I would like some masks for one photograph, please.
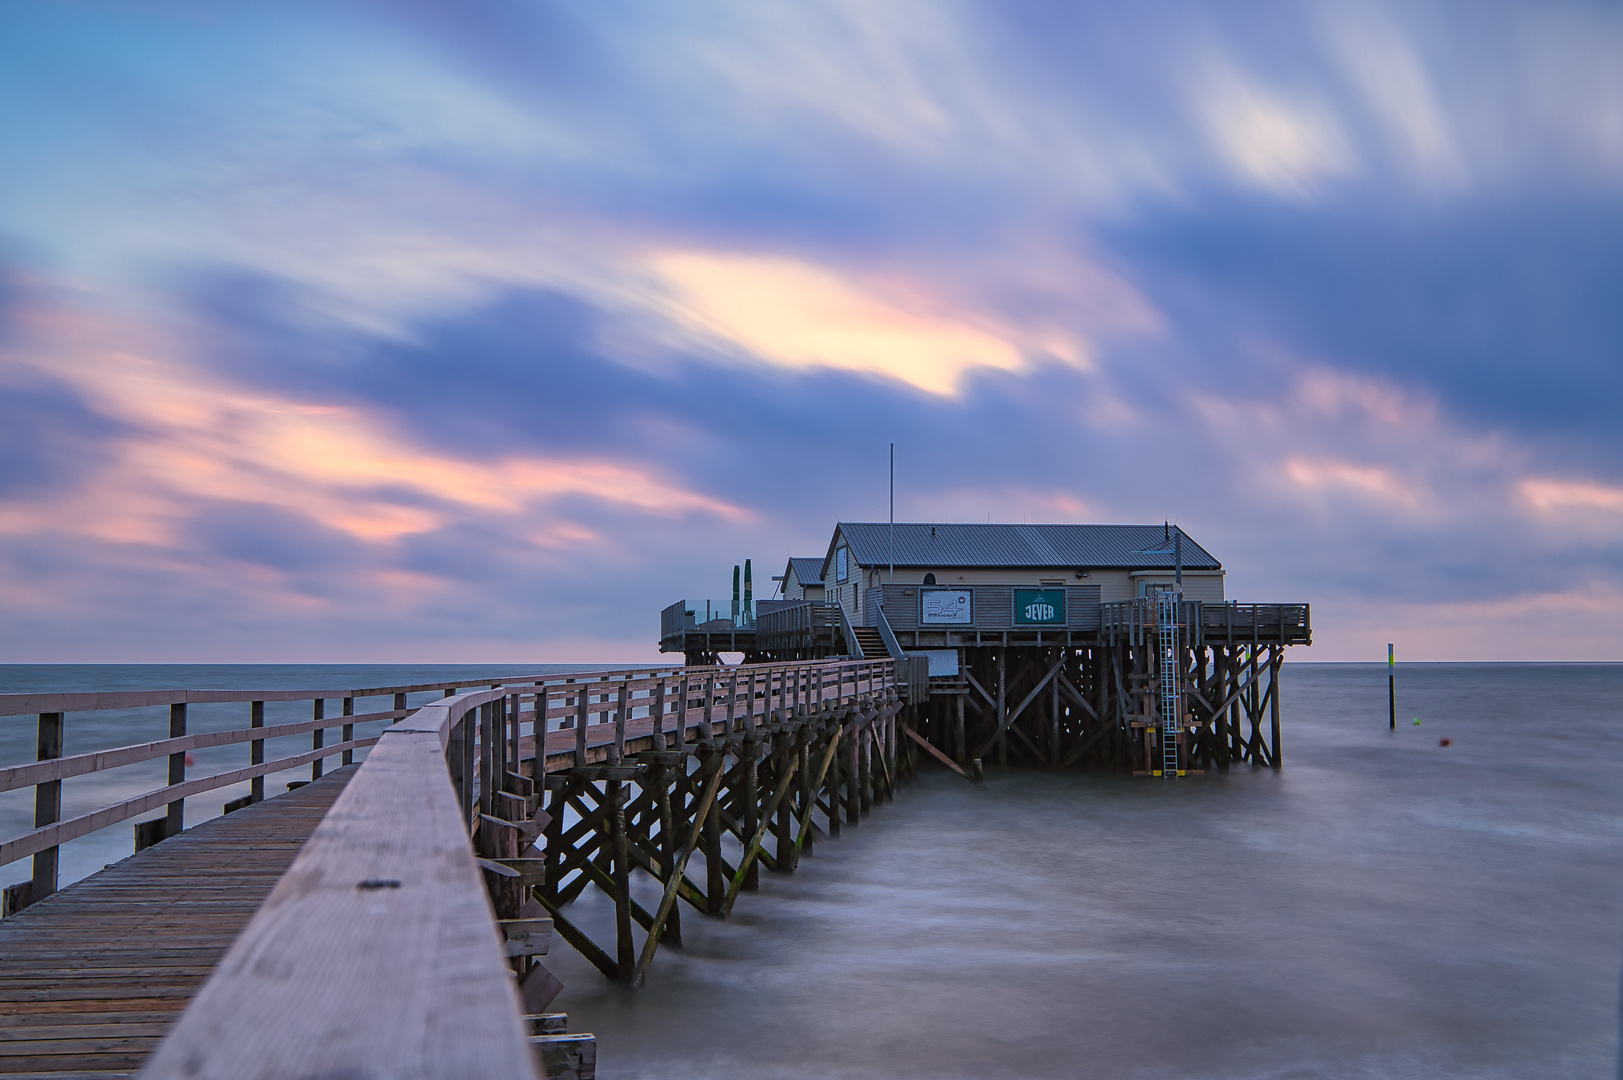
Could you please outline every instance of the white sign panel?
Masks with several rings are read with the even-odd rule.
[[[946,625],[973,626],[972,591],[967,589],[920,589],[920,624],[936,626]]]
[[[927,658],[930,678],[955,677],[960,674],[958,650],[926,650],[928,651],[908,652],[908,656],[921,656]]]

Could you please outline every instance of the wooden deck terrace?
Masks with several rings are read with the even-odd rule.
[[[0,696],[0,715],[37,714],[41,760],[0,771],[5,790],[33,785],[42,823],[0,846],[0,863],[35,857],[23,910],[1,922],[0,991],[19,1004],[0,1028],[0,1071],[28,1075],[118,1075],[138,1062],[148,1077],[371,1077],[530,1076],[591,1075],[595,1052],[589,1037],[564,1034],[544,1010],[560,988],[541,962],[554,928],[610,977],[633,985],[645,978],[658,945],[680,943],[680,903],[723,918],[765,867],[790,873],[802,853],[890,796],[914,759],[897,723],[907,664],[887,660],[543,675],[490,682],[314,692],[167,691],[150,694]],[[358,751],[365,760],[276,799],[262,800],[168,839],[57,893],[58,845],[161,806],[166,827],[185,796]],[[62,757],[63,717],[76,710],[168,706],[181,732],[165,740]],[[170,785],[61,822],[61,781],[161,756],[172,762]],[[617,926],[612,957],[560,910],[590,885],[613,897]],[[187,749],[244,742],[252,746],[250,767],[186,779]],[[249,703],[249,727],[185,735],[188,703]],[[345,700],[344,715],[285,725],[263,724],[264,700]],[[310,732],[312,751],[263,762],[265,738]],[[663,892],[656,914],[630,899],[631,874],[651,874]],[[356,714],[354,699],[386,695],[397,708]],[[410,709],[404,696],[427,691],[453,695]],[[695,855],[704,865],[703,888],[685,874]],[[379,734],[356,737],[352,724],[388,723]],[[346,728],[340,743],[323,744],[325,726]],[[50,1022],[54,1001],[72,1023]]]
[[[1140,645],[1156,623],[1154,605],[1143,599],[1097,604],[1073,603],[1068,626],[1055,627],[1015,626],[1006,604],[983,606],[972,624],[959,627],[917,625],[913,618],[886,619],[886,608],[911,615],[907,586],[886,586],[870,590],[872,600],[885,595],[888,603],[869,607],[865,627],[884,630],[895,649],[884,655],[899,655],[909,650],[1011,648],[1087,648],[1125,643]],[[849,635],[844,631],[839,606],[816,601],[783,604],[760,614],[753,629],[717,637],[699,625],[682,626],[674,615],[681,603],[662,612],[661,652],[682,652],[692,658],[713,658],[715,650],[735,650],[761,661],[821,658],[839,655],[863,656],[860,644],[850,639],[866,628],[857,625]],[[1252,604],[1185,601],[1180,605],[1181,640],[1186,647],[1252,645],[1311,646],[1311,612],[1309,604]],[[982,593],[1009,592],[1008,587],[976,586]]]
[[[1180,638],[1186,648],[1199,648],[1206,645],[1250,645],[1311,646],[1311,608],[1309,604],[1252,604],[1183,601],[1178,605]],[[1104,643],[1142,644],[1157,630],[1155,605],[1145,599],[1101,605],[1100,636]]]

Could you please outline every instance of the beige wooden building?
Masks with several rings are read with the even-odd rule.
[[[825,600],[843,607],[854,624],[873,624],[875,605],[883,604],[888,622],[897,630],[936,625],[998,629],[1027,624],[1014,609],[1014,591],[1062,590],[1065,625],[1072,629],[1095,629],[1099,604],[1135,599],[1173,584],[1180,562],[1184,598],[1218,604],[1224,600],[1223,565],[1186,534],[1163,525],[1061,525],[862,523],[838,523],[820,568]]]

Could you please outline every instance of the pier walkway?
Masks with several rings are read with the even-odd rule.
[[[33,876],[8,887],[0,939],[0,1076],[254,1078],[341,1076],[357,1080],[488,1075],[587,1079],[595,1074],[595,1042],[545,1011],[561,987],[541,963],[555,931],[613,981],[642,983],[659,946],[680,946],[680,906],[724,918],[762,870],[791,873],[802,855],[890,798],[915,761],[901,714],[924,660],[825,660],[744,667],[617,670],[345,691],[158,691],[0,696],[0,716],[37,722],[37,760],[0,766],[0,793],[33,790],[35,828],[0,840],[0,867],[31,857]],[[167,710],[169,739],[65,754],[63,735],[78,713],[114,709]],[[168,761],[167,786],[64,817],[63,782],[142,762]],[[136,854],[59,889],[59,846],[156,810],[165,815],[135,824]],[[588,886],[613,899],[616,928],[606,949],[566,916],[568,905]],[[251,782],[222,816],[185,830],[186,799]],[[192,752],[237,744],[249,751],[249,765],[195,775]],[[265,800],[266,778],[308,766],[312,781]],[[634,875],[651,876],[664,896],[651,913],[632,898]],[[267,761],[267,752],[296,735],[310,747]],[[309,720],[284,716],[295,702],[313,703]],[[240,703],[247,726],[218,726]],[[355,708],[368,697],[388,699],[375,712]],[[267,723],[267,701],[284,713]]]
[[[280,796],[208,821],[110,866],[0,922],[0,1075],[8,1077],[121,1077],[131,1075],[163,1037],[280,879],[357,768],[351,765]]]

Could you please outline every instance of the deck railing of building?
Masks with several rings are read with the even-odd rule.
[[[1208,639],[1230,643],[1311,645],[1311,613],[1309,604],[1263,604],[1217,603],[1185,600],[1179,603],[1178,623],[1188,628],[1188,644],[1198,647]],[[1107,641],[1124,640],[1137,645],[1153,640],[1157,623],[1155,602],[1144,599],[1101,604],[1101,636]]]
[[[831,636],[840,624],[837,605],[817,601],[803,600],[782,605],[760,613],[756,622],[757,648],[769,651],[802,647],[815,641],[820,635]]]

